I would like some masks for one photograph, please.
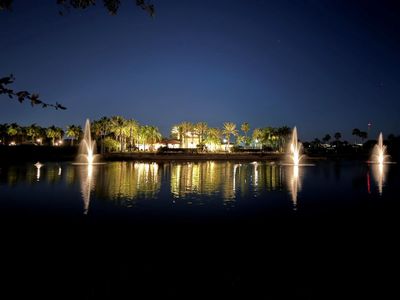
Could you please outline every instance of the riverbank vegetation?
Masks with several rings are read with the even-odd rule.
[[[267,126],[262,128],[251,128],[251,124],[247,122],[236,124],[232,122],[225,122],[219,127],[213,127],[205,122],[194,123],[186,121],[172,125],[169,136],[163,136],[157,127],[152,125],[144,125],[133,119],[128,119],[121,116],[111,116],[98,119],[91,122],[91,130],[92,138],[96,140],[99,154],[116,152],[120,153],[143,152],[178,153],[239,152],[272,152],[281,153],[286,152],[291,136],[291,130],[288,126],[276,127]],[[22,126],[16,123],[0,124],[0,145],[11,146],[19,145],[50,146],[58,147],[77,146],[82,138],[83,133],[81,125],[72,124],[63,128],[55,126],[42,127],[37,124],[32,124],[28,126]],[[350,142],[342,139],[342,132],[337,132],[309,141],[303,141],[303,150],[306,154],[313,155],[349,154],[366,153],[371,150],[376,140],[367,140],[368,134],[356,128],[351,131],[354,141]],[[387,136],[386,143],[390,154],[398,155],[400,137],[392,134]]]

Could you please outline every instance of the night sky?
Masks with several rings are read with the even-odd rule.
[[[340,131],[345,139],[351,139],[351,130],[356,127],[367,132],[367,122],[372,121],[371,137],[375,138],[378,132],[400,134],[400,8],[387,1],[230,1],[175,1],[152,0],[157,10],[154,20],[130,1],[123,1],[117,16],[112,16],[100,5],[84,10],[72,10],[66,16],[59,16],[56,0],[36,1],[15,0],[12,12],[0,11],[0,77],[13,73],[16,78],[13,88],[39,93],[44,101],[61,103],[69,108],[65,111],[35,107],[1,96],[0,123],[18,122],[23,125],[34,123],[45,126],[54,124],[61,127],[71,124],[83,124],[86,118],[95,119],[105,116],[119,115],[159,127],[163,134],[168,135],[172,125],[184,121],[206,121],[211,126],[222,126],[222,122],[231,121],[236,123],[249,122],[252,128],[267,126],[298,126],[300,140],[311,139]]]

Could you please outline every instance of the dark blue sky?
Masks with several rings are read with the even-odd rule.
[[[164,134],[168,134],[171,126],[182,121],[206,121],[212,126],[221,126],[224,121],[239,123],[247,121],[253,127],[289,125],[298,127],[300,139],[311,139],[340,131],[346,139],[351,139],[351,130],[356,127],[367,131],[367,122],[372,121],[371,138],[379,132],[400,134],[400,8],[387,1],[230,1],[170,1],[154,0],[157,15],[153,20],[130,1],[124,1],[117,16],[110,16],[101,5],[82,11],[73,10],[65,16],[59,16],[56,0],[36,1],[15,0],[13,12],[0,12],[0,76],[12,73],[16,76],[15,88],[39,92],[43,100],[50,102],[58,101],[69,108],[64,112],[17,103],[1,95],[0,123],[15,122],[26,125],[34,122],[44,126],[54,124],[62,127],[72,123],[83,124],[85,119],[116,115],[137,119],[140,123],[157,125]]]

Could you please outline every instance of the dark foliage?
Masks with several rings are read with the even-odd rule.
[[[8,95],[8,97],[12,99],[17,99],[21,103],[25,101],[25,100],[29,100],[32,106],[37,105],[41,105],[43,108],[48,107],[52,107],[58,110],[59,109],[65,110],[67,108],[62,105],[56,102],[56,104],[52,104],[44,102],[40,99],[38,94],[31,93],[27,91],[15,91],[8,86],[13,83],[15,79],[11,73],[11,75],[0,78],[0,95],[3,94]],[[57,4],[61,6],[63,10],[59,11],[60,15],[64,15],[64,13],[69,11],[71,8],[76,9],[85,9],[96,4],[96,0],[56,0]],[[121,1],[119,0],[103,0],[103,4],[110,14],[115,15],[119,8]],[[146,3],[144,0],[136,0],[136,5],[148,13],[152,18],[155,14],[154,5]],[[12,11],[12,6],[13,0],[0,0],[0,10],[5,10]]]
[[[21,103],[25,101],[26,100],[30,101],[30,102],[32,106],[37,105],[41,105],[43,108],[48,107],[52,107],[58,110],[59,109],[64,110],[67,108],[62,105],[58,103],[54,104],[43,102],[40,98],[39,94],[31,93],[27,91],[16,91],[9,87],[14,82],[15,78],[11,73],[11,75],[1,78],[0,79],[0,95],[3,94],[8,95],[9,98],[18,100]]]

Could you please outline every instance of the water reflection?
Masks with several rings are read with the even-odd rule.
[[[77,166],[80,179],[81,195],[82,195],[83,203],[83,214],[87,214],[89,209],[91,194],[95,187],[97,170],[98,167],[90,164],[88,165]]]
[[[288,167],[287,171],[287,186],[290,193],[293,205],[293,209],[296,210],[297,208],[298,199],[297,198],[298,194],[301,190],[301,178],[299,173],[300,171],[299,166],[293,165],[295,166]]]
[[[35,163],[34,165],[36,168],[37,169],[36,174],[36,180],[39,181],[40,179],[40,170],[43,165],[44,164],[42,164],[39,162]]]
[[[254,197],[264,191],[282,189],[282,176],[281,167],[276,165],[263,164],[258,162],[250,163],[219,162],[209,161],[208,162],[186,163],[171,163],[170,167],[171,177],[171,192],[175,198],[184,198],[198,195],[217,196],[227,202],[232,201],[240,195],[254,194]]]
[[[96,190],[96,195],[102,198],[109,198],[118,202],[125,206],[132,206],[133,204],[132,200],[140,197],[152,199],[151,198],[156,198],[161,186],[161,175],[159,169],[159,165],[156,163],[132,162],[116,162],[102,166],[102,172],[98,178],[98,182]]]
[[[387,170],[388,172],[388,165],[382,164],[384,163],[380,163],[378,164],[372,164],[372,173],[375,180],[376,184],[378,188],[379,194],[382,195],[384,185],[385,185]]]
[[[294,208],[297,208],[297,196],[301,188],[301,175],[303,168],[296,166],[284,166],[272,163],[256,162],[249,163],[207,161],[203,162],[176,162],[160,163],[136,162],[113,162],[102,165],[64,165],[47,163],[45,170],[38,164],[27,169],[12,166],[6,171],[8,184],[12,185],[22,181],[32,183],[44,180],[47,185],[63,184],[72,189],[78,185],[83,202],[83,210],[86,215],[89,209],[91,198],[95,197],[112,201],[122,206],[129,207],[134,206],[138,199],[154,199],[168,195],[173,197],[172,202],[180,199],[187,204],[205,204],[216,199],[228,207],[233,207],[238,198],[254,198],[265,196],[265,192],[286,190],[290,193]],[[384,181],[383,177],[380,182]]]

